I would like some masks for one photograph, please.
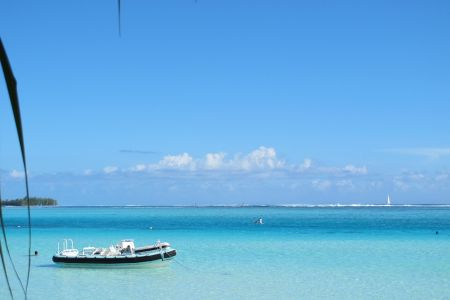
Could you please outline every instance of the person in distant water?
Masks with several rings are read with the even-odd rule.
[[[436,231],[435,234],[438,235],[439,233],[439,231]]]
[[[36,256],[38,255],[38,251],[36,249],[34,252],[35,257]]]
[[[264,224],[262,217],[259,218],[259,219],[254,222],[256,224]]]

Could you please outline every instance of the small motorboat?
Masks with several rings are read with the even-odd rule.
[[[123,240],[115,246],[113,245],[107,248],[88,247],[84,247],[81,252],[73,246],[73,239],[64,239],[61,248],[58,242],[58,251],[52,258],[53,262],[62,265],[115,265],[138,264],[150,262],[171,260],[176,254],[176,250],[170,247],[170,243],[157,241],[154,245],[149,245],[141,247],[135,247],[134,240]]]

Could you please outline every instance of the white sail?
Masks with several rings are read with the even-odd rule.
[[[388,194],[387,201],[387,205],[390,206],[391,204],[390,197]]]

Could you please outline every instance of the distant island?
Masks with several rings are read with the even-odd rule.
[[[57,200],[49,198],[31,197],[30,198],[30,205],[33,206],[56,206],[57,204]],[[27,202],[26,198],[21,198],[17,199],[7,200],[2,200],[1,203],[2,206],[27,206]]]

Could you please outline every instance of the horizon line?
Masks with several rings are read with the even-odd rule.
[[[405,207],[450,207],[450,204],[437,203],[429,204],[418,203],[412,204],[361,204],[357,203],[353,204],[342,204],[338,203],[336,204],[261,204],[231,204],[227,205],[223,204],[213,205],[141,205],[135,204],[113,205],[59,205],[49,206],[41,205],[32,206],[32,208],[54,208],[52,207],[61,208],[78,208],[86,207],[95,208],[144,208],[261,208],[265,207],[282,208],[336,208],[343,207],[341,208],[350,207]],[[8,208],[15,207],[19,208],[23,206],[3,206]]]

